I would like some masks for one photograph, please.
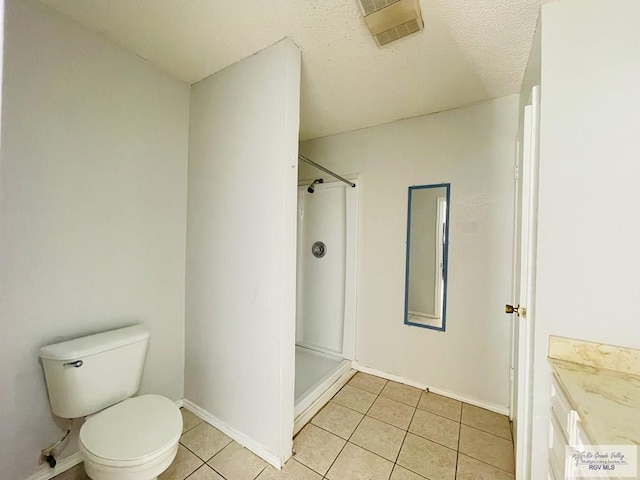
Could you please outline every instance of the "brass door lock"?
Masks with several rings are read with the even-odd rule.
[[[511,314],[515,313],[519,316],[527,317],[526,316],[526,307],[525,307],[518,305],[515,307],[511,305],[507,304],[506,306],[505,304],[505,313],[507,314]]]

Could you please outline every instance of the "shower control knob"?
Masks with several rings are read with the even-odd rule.
[[[323,242],[319,241],[318,241],[313,244],[312,249],[312,254],[317,258],[323,258],[326,253],[326,246]]]

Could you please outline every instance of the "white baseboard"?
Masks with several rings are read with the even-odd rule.
[[[243,433],[231,427],[210,413],[187,399],[182,399],[183,407],[190,411],[196,415],[221,431],[241,445],[254,453],[276,468],[281,469],[283,461],[277,455],[270,451],[260,444]]]
[[[79,451],[57,461],[55,468],[51,468],[47,465],[42,467],[37,471],[25,480],[48,480],[72,468],[82,462],[83,460],[81,453]]]
[[[437,388],[433,388],[415,381],[403,377],[378,370],[363,366],[354,361],[352,366],[359,371],[400,383],[412,386],[420,389],[425,390],[463,402],[469,404],[507,416],[509,415],[509,408],[462,395]]]

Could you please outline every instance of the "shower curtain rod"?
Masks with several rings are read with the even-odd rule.
[[[341,181],[351,186],[352,187],[356,187],[356,184],[349,181],[337,174],[320,165],[306,157],[298,153],[298,159],[319,169]]]

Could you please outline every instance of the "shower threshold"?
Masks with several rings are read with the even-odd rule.
[[[337,392],[357,372],[351,368],[352,361],[296,345],[296,365],[294,419],[294,434],[298,432]]]

